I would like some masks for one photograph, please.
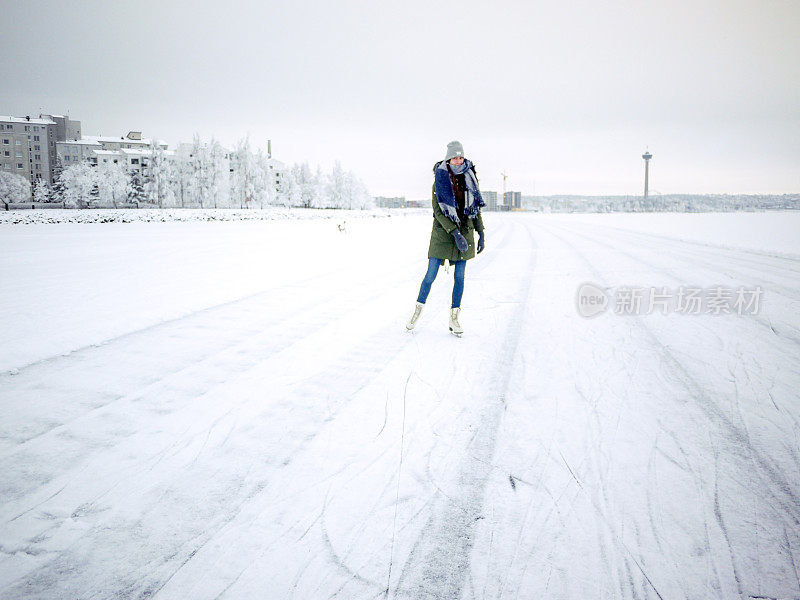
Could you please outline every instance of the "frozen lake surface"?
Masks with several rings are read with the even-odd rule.
[[[800,215],[793,213],[669,215],[551,215],[486,213],[487,250],[468,264],[460,340],[446,331],[453,272],[441,271],[415,332],[405,331],[425,266],[431,216],[406,213],[392,218],[350,218],[343,234],[333,220],[27,225],[0,226],[0,598],[319,599],[403,598],[650,599],[800,598]],[[593,319],[580,316],[577,291],[586,282],[606,295],[610,305]],[[680,288],[704,291],[699,315],[675,306]],[[714,289],[731,292],[730,312],[710,310]],[[758,306],[735,306],[736,294],[761,289]],[[629,289],[646,291],[638,310],[623,302]],[[671,301],[648,310],[654,289]]]

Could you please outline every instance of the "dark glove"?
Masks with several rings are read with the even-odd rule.
[[[457,229],[452,232],[452,236],[454,237],[459,252],[466,252],[468,248],[468,244],[465,238],[458,229]]]
[[[478,253],[482,252],[484,248],[484,244],[485,240],[483,231],[479,231],[479,237],[477,247],[477,253]]]

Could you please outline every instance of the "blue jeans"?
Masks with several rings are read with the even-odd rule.
[[[430,258],[427,272],[421,284],[418,299],[417,301],[424,304],[426,301],[432,285],[437,275],[439,268],[444,262],[442,259]],[[454,279],[454,283],[452,295],[452,308],[456,308],[460,307],[464,286],[466,260],[455,261]]]

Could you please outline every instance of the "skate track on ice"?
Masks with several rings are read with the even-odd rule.
[[[264,275],[262,288],[169,319],[30,361],[0,375],[0,598],[316,599],[333,598],[713,599],[800,598],[800,260],[789,256],[727,248],[559,216],[488,214],[487,251],[468,263],[460,340],[446,332],[452,274],[441,270],[415,332],[404,331],[424,269],[430,217],[358,221],[347,236],[326,236],[318,253],[343,259],[293,277]],[[574,294],[584,281],[604,287],[762,286],[764,303],[759,315],[668,315],[578,317]],[[375,251],[373,231],[396,252]],[[9,308],[8,321],[28,318],[23,308]],[[26,293],[23,275],[14,281],[14,293]],[[298,231],[318,224],[296,223]]]

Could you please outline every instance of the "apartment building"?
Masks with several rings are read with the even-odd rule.
[[[40,118],[52,120],[56,125],[56,141],[73,140],[77,140],[81,139],[81,121],[70,120],[69,116],[45,114],[40,114]]]
[[[490,211],[498,211],[497,200],[498,196],[496,191],[481,190],[481,195],[486,205],[485,210]]]
[[[170,151],[166,142],[142,137],[141,131],[129,131],[126,136],[86,136],[80,139],[63,141],[56,144],[57,154],[63,168],[70,166],[82,161],[87,161],[93,164],[112,163],[123,164],[128,171],[139,171],[146,166],[154,145],[169,157],[174,156],[174,151]]]
[[[521,202],[522,196],[521,192],[511,191],[507,191],[504,196],[504,204],[511,209],[521,209]]]
[[[57,124],[52,119],[42,118],[0,116],[0,170],[22,176],[33,184],[37,179],[42,179],[51,186],[53,182],[53,169],[55,165],[56,154]]]

